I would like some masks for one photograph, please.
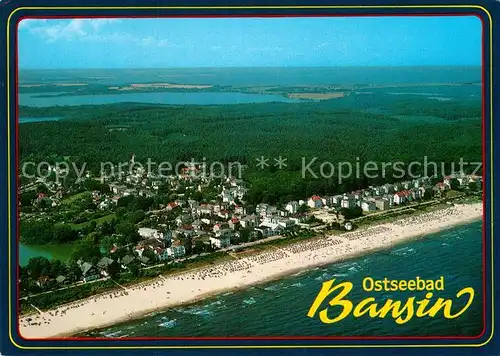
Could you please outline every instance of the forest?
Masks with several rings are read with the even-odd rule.
[[[85,161],[88,168],[98,175],[101,162],[127,162],[133,152],[136,161],[146,163],[149,157],[154,162],[168,161],[173,164],[180,161],[203,160],[207,162],[238,162],[245,165],[244,178],[251,184],[247,199],[251,205],[261,202],[283,203],[292,199],[302,199],[313,194],[338,193],[369,185],[383,184],[394,179],[390,173],[372,179],[351,177],[340,183],[334,177],[327,179],[302,176],[303,159],[307,162],[317,157],[312,169],[317,171],[320,162],[358,162],[362,165],[367,162],[422,162],[425,155],[429,162],[445,162],[448,170],[452,161],[480,162],[482,155],[482,140],[481,103],[478,98],[442,102],[423,98],[411,100],[406,96],[391,96],[380,93],[372,95],[351,95],[341,100],[328,100],[320,102],[249,104],[199,106],[194,105],[174,106],[126,103],[109,105],[41,108],[20,107],[20,117],[57,116],[63,120],[22,124],[19,128],[19,160],[32,162],[69,160],[81,164]],[[286,167],[279,169],[273,165],[273,159],[280,156],[287,158]],[[257,159],[262,156],[269,158],[270,166],[265,169],[256,167]]]

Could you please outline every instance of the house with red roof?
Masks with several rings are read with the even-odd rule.
[[[401,190],[403,191],[399,191],[394,194],[394,204],[400,205],[412,199],[412,195],[410,191],[408,190]]]
[[[322,199],[321,197],[317,195],[313,195],[312,197],[308,199],[307,205],[312,208],[321,208],[323,205]]]
[[[228,222],[229,228],[231,228],[233,231],[239,223],[240,221],[238,217],[237,216],[233,216]]]
[[[178,207],[178,204],[174,202],[171,202],[167,204],[167,210],[172,210]]]

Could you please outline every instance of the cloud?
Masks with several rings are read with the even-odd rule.
[[[34,26],[38,26],[42,24],[48,20],[45,19],[24,19],[20,21],[18,25],[18,29],[19,31],[24,30],[26,30]]]
[[[151,46],[158,47],[164,47],[168,45],[167,41],[163,39],[154,38],[153,36],[146,36],[148,37],[136,38],[134,37],[131,41],[147,47]]]
[[[319,43],[316,47],[316,49],[323,49],[327,47],[328,45],[329,47],[329,43],[327,42],[323,42]]]
[[[86,19],[60,20],[34,20],[28,19],[22,21],[19,25],[19,31],[27,30],[31,33],[36,35],[47,42],[54,42],[60,40],[70,40],[90,37],[98,35],[102,26],[121,21],[117,19]]]
[[[263,47],[249,47],[245,50],[248,52],[282,52],[284,49],[281,47],[261,46]]]
[[[59,41],[81,41],[97,43],[122,43],[135,44],[144,47],[159,47],[174,46],[165,39],[151,36],[135,36],[129,33],[121,31],[109,31],[108,27],[113,28],[110,25],[116,24],[122,21],[118,19],[91,19],[55,20],[32,20],[28,19],[22,21],[19,25],[19,31],[27,31],[37,36],[47,43],[53,43]]]

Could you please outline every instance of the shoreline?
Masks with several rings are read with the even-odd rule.
[[[62,338],[92,330],[99,329],[124,322],[139,319],[153,312],[161,312],[167,308],[196,303],[207,298],[229,291],[234,291],[269,282],[299,272],[306,272],[313,268],[356,258],[418,239],[425,235],[429,235],[479,220],[482,216],[482,203],[461,204],[416,216],[409,216],[390,223],[385,223],[338,235],[327,235],[323,238],[313,241],[304,241],[277,248],[271,252],[266,251],[255,255],[213,265],[194,271],[188,271],[169,277],[161,276],[149,281],[130,286],[127,290],[112,291],[64,305],[31,317],[40,323],[27,323],[27,316],[20,318],[19,329],[24,338]],[[79,320],[79,324],[75,325],[73,320]]]

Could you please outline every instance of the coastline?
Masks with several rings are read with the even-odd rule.
[[[437,211],[406,217],[396,221],[377,225],[339,235],[332,235],[313,241],[303,241],[255,255],[202,268],[195,271],[188,271],[178,275],[166,277],[162,276],[130,287],[126,291],[113,291],[58,307],[29,318],[37,319],[37,323],[27,323],[28,316],[20,318],[19,329],[24,338],[42,338],[65,337],[135,319],[170,307],[195,303],[208,297],[229,291],[243,289],[323,265],[340,262],[385,249],[431,234],[479,220],[482,215],[482,203],[451,206]]]

